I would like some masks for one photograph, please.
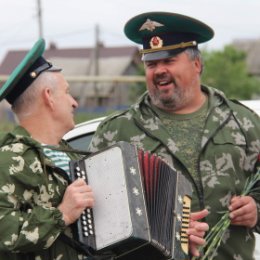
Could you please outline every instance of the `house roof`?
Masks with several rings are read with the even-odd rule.
[[[236,48],[245,52],[246,54],[246,60],[249,72],[251,75],[260,76],[260,37],[259,39],[249,40],[235,40],[233,43],[233,44]]]
[[[63,61],[68,60],[77,59],[81,60],[92,59],[93,61],[94,53],[94,48],[64,48],[62,49],[56,48],[52,43],[49,48],[45,50],[44,55],[45,58],[48,59],[54,63],[54,60],[62,59]],[[125,57],[128,57],[129,62],[134,60],[139,48],[133,46],[109,47],[99,46],[99,58],[101,59]],[[9,75],[15,67],[16,67],[26,54],[29,50],[10,50],[4,58],[0,66],[0,75]],[[89,74],[84,74],[87,75]]]

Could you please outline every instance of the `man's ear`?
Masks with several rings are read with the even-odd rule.
[[[200,59],[196,58],[194,61],[194,64],[199,74],[201,74],[203,69],[202,65],[203,67],[203,65]]]
[[[42,92],[42,96],[43,98],[44,104],[52,109],[54,105],[54,102],[53,93],[51,89],[47,87],[48,88],[44,88]]]

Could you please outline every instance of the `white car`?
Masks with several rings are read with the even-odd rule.
[[[100,123],[106,117],[101,117],[96,119],[87,121],[76,125],[74,129],[67,133],[64,137],[64,139],[68,141],[72,147],[73,147],[80,150],[86,150],[97,128]],[[241,101],[243,104],[247,106],[253,110],[260,116],[260,100],[250,100],[248,101]],[[255,258],[256,260],[260,260],[260,235],[256,233],[256,245]]]
[[[73,148],[81,150],[87,150],[89,144],[97,128],[100,123],[106,117],[102,117],[87,121],[76,125],[75,128],[66,134],[63,137]]]

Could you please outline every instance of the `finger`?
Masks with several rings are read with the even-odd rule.
[[[191,220],[197,221],[198,220],[205,218],[209,213],[207,209],[204,209],[204,210],[196,212],[191,213],[190,216]]]
[[[204,232],[208,231],[209,227],[207,223],[203,222],[191,221],[188,229],[190,233],[191,231],[192,230],[196,230],[198,232],[202,231]]]
[[[84,210],[86,208],[93,207],[94,205],[94,200],[93,193],[89,192],[90,193],[82,193],[78,194],[77,198],[75,200],[75,207],[80,208],[82,208]]]
[[[199,249],[197,248],[198,247],[192,244],[190,246],[189,252],[190,250],[191,255],[196,256],[194,257],[199,257],[200,255]]]
[[[236,209],[240,208],[250,203],[251,201],[252,203],[253,198],[249,196],[236,196],[232,198],[231,201],[229,208],[230,211],[232,211]]]
[[[257,212],[257,208],[256,203],[254,199],[250,197],[249,197],[239,200],[239,202],[235,204],[239,206],[237,208],[233,207],[233,203],[232,206],[229,208],[231,208],[230,217],[231,219],[242,216],[250,215],[253,217],[255,216]]]
[[[190,235],[189,238],[189,249],[190,253],[194,256],[199,256],[200,254],[198,247],[204,245],[206,241],[205,240],[205,239],[192,235]]]
[[[245,208],[246,207],[241,207],[238,209],[234,210],[231,212],[229,214],[230,219],[233,219],[246,214],[247,212]]]
[[[196,236],[202,238],[205,236],[205,231],[190,230],[187,230],[187,234],[190,235]]]
[[[85,192],[92,191],[92,190],[91,186],[87,185],[86,182],[82,179],[77,179],[77,180],[73,182],[73,183],[69,185],[70,189],[75,190],[79,192]]]
[[[77,188],[78,192],[83,193],[93,192],[91,187],[88,185],[81,185],[83,186],[78,186]]]
[[[257,221],[257,213],[254,214],[256,215],[249,214],[242,216],[241,216],[231,219],[231,224],[234,225],[240,225],[252,228],[253,227],[256,225]]]
[[[242,202],[238,199],[235,199],[231,201],[231,203],[228,208],[230,210],[228,211],[233,211],[241,207],[242,206]]]
[[[88,197],[85,201],[85,208],[92,208],[94,205],[94,198],[92,197]]]
[[[200,246],[204,245],[206,241],[205,240],[204,238],[193,235],[190,235],[189,238],[190,243],[192,243],[198,246]]]

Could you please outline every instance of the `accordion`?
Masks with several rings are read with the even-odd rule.
[[[151,260],[174,259],[188,259],[188,238],[186,231],[189,225],[189,220],[192,190],[190,182],[166,163],[158,156],[145,152],[126,142],[118,142],[118,143],[100,152],[70,163],[71,179],[84,178],[94,191],[95,203],[93,209],[86,209],[77,222],[77,232],[78,240],[88,246],[96,252],[100,253],[108,251],[113,253],[113,259],[127,260],[134,259]]]

